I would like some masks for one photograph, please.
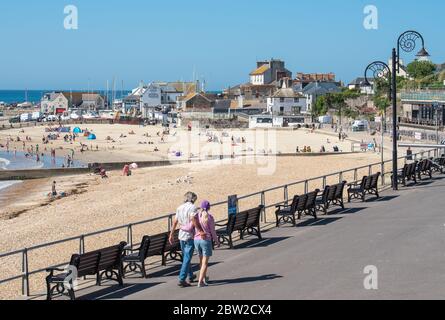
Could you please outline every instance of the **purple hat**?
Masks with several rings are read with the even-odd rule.
[[[209,201],[205,200],[201,203],[201,209],[206,210],[206,211],[210,210],[210,206],[211,208]]]

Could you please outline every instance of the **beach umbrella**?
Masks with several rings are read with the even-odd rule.
[[[76,127],[73,131],[73,133],[78,134],[82,133],[82,129],[78,127]]]
[[[134,169],[132,170],[137,169],[138,169],[138,165],[135,163],[134,163],[130,165],[130,169]]]
[[[96,140],[97,138],[95,134],[91,134],[88,136],[88,140]]]

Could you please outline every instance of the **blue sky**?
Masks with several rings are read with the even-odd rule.
[[[205,78],[209,89],[216,90],[248,81],[248,74],[254,68],[256,59],[282,58],[292,72],[335,72],[338,79],[347,82],[362,74],[366,65],[374,60],[387,60],[399,34],[408,29],[416,29],[424,35],[427,48],[436,64],[445,62],[445,46],[442,23],[445,5],[442,1],[432,0],[417,1],[411,0],[320,0],[316,1],[284,0],[279,1],[253,0],[171,0],[167,1],[139,0],[39,0],[2,0],[0,6],[0,89],[86,89],[90,81],[90,88],[103,89],[115,76],[120,86],[122,79],[126,88],[135,87],[141,79],[147,82],[155,80],[191,80],[194,72],[201,78]],[[79,30],[68,30],[63,29],[64,7],[70,4],[77,5],[79,12]],[[364,7],[370,4],[379,8],[379,30],[367,30],[363,27]],[[403,55],[403,60],[410,61],[413,55]]]

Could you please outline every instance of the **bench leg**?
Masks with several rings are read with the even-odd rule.
[[[233,249],[234,248],[233,245],[232,235],[230,233],[229,238],[229,245],[230,249]]]
[[[141,264],[141,270],[142,276],[144,279],[147,278],[146,270],[145,266],[145,262],[144,260]]]
[[[68,290],[69,296],[72,301],[76,300],[74,291],[72,288]]]
[[[260,226],[260,224],[258,224],[257,228],[257,232],[259,240],[260,240],[264,239],[262,237]]]
[[[51,285],[48,280],[47,282],[46,280],[47,288],[47,301],[51,301],[52,299],[51,289]]]

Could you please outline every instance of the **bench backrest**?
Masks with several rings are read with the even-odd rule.
[[[94,252],[88,253],[81,255],[76,254],[72,256],[71,260],[70,265],[76,268],[78,277],[83,277],[89,275],[93,275],[97,274],[101,254],[98,250]]]
[[[361,188],[365,189],[368,182],[369,181],[368,176],[364,176],[362,179],[360,186]]]
[[[410,164],[410,168],[408,173],[410,176],[415,174],[416,173],[416,169],[418,165],[418,163],[416,160],[415,162]]]
[[[375,174],[374,174],[369,177],[370,179],[370,185],[369,189],[376,189],[378,186],[378,181],[381,174],[380,172]]]
[[[232,228],[230,233],[234,232],[232,231],[237,231],[244,230],[245,228],[248,217],[248,211],[242,211],[244,212],[236,213],[238,214],[232,216],[234,219],[231,226],[230,225],[228,226]]]
[[[307,198],[305,208],[306,210],[315,208],[316,206],[316,199],[320,191],[321,190],[317,189],[316,190],[307,194]]]
[[[336,187],[335,192],[334,199],[329,199],[332,200],[336,200],[343,199],[344,191],[345,187],[347,183],[347,181],[343,181],[335,186]]]
[[[261,213],[263,209],[263,208],[261,205],[260,207],[252,209],[247,211],[248,213],[248,215],[245,228],[249,228],[258,226],[260,222]]]
[[[165,250],[166,245],[168,240],[168,237],[166,233],[162,233],[164,234],[153,235],[155,236],[150,236],[150,241],[146,257],[149,257],[155,255],[162,255]]]
[[[411,168],[411,164],[405,164],[403,169],[402,172],[402,176],[404,177],[408,176]]]
[[[98,271],[101,271],[120,266],[122,256],[124,251],[124,249],[127,244],[126,242],[122,242],[118,245],[98,250],[96,251],[100,252],[100,258],[99,262]]]
[[[150,244],[150,238],[148,235],[144,235],[146,236],[143,236],[139,249],[139,257],[141,260],[142,262],[147,257],[148,251]]]
[[[292,202],[291,207],[291,213],[295,213],[297,209],[298,201],[299,203],[299,196],[297,195],[295,195]]]
[[[180,248],[179,231],[180,230],[175,230],[175,232],[173,234],[173,242],[171,245],[169,241],[167,241],[165,249],[165,251],[170,251],[177,250]],[[167,237],[169,237],[169,233],[166,233]]]
[[[335,195],[335,186],[331,187],[332,186],[326,186],[321,197],[322,198],[322,202],[325,203],[332,197]]]
[[[296,211],[300,212],[306,209],[306,204],[308,199],[308,195],[306,194],[299,196],[299,200],[297,205],[297,209]]]

